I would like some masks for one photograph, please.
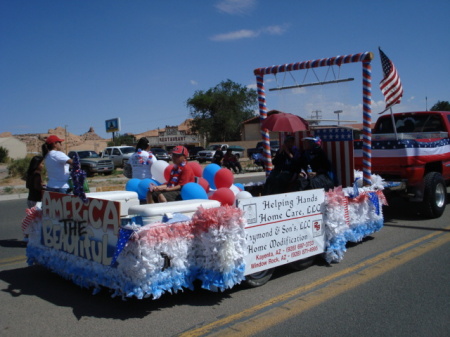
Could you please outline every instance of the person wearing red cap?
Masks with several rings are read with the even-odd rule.
[[[70,175],[69,168],[73,161],[62,151],[62,143],[64,140],[55,135],[50,135],[42,146],[42,151],[47,171],[48,179],[46,190],[61,193],[67,193],[69,188],[68,182]]]
[[[162,202],[181,200],[181,187],[190,182],[195,182],[195,176],[191,167],[187,163],[187,159],[189,156],[188,150],[183,146],[176,146],[172,151],[172,160],[174,165],[170,175],[169,181],[165,184],[157,186],[151,185],[147,194],[147,203]]]

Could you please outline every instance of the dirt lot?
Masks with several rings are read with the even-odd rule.
[[[122,169],[116,169],[116,173],[111,176],[96,175],[92,178],[88,178],[88,184],[90,188],[94,188],[98,191],[117,190],[125,190],[126,178],[122,174]],[[7,165],[3,164],[0,164],[0,195],[20,193],[27,193],[28,191],[25,187],[25,181],[17,177],[9,177],[8,174]]]

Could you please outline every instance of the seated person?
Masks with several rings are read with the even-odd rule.
[[[327,191],[335,186],[329,174],[331,170],[331,166],[326,155],[321,146],[321,139],[318,137],[315,138],[311,137],[307,137],[303,138],[304,146],[304,151],[299,161],[301,170],[298,176],[297,185],[298,190],[302,190],[323,188]]]
[[[260,166],[264,169],[265,165],[265,161],[263,153],[263,149],[261,148],[257,150],[259,151],[255,153],[252,156],[255,165]]]
[[[240,163],[237,157],[233,154],[231,149],[227,149],[227,150],[223,158],[223,165],[227,168],[234,171],[234,173],[242,173],[242,168]]]
[[[298,167],[297,163],[299,159],[299,154],[298,150],[294,145],[296,139],[292,136],[287,136],[283,144],[277,152],[272,162],[274,167],[265,183],[263,195],[265,195],[289,192],[295,190],[295,185],[294,183],[298,174]]]
[[[147,203],[164,202],[179,200],[181,200],[181,188],[186,184],[190,182],[195,182],[195,177],[192,168],[187,163],[187,159],[189,156],[188,150],[183,146],[176,146],[172,151],[172,160],[174,165],[170,175],[169,181],[165,184],[157,186],[151,185],[147,194]]]
[[[212,163],[214,163],[220,166],[222,165],[222,160],[224,156],[223,152],[219,147],[214,154],[213,156]]]

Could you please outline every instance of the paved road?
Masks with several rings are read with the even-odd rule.
[[[0,300],[2,304],[0,315],[0,335],[5,336],[124,336],[177,336],[233,335],[282,336],[450,336],[450,226],[448,222],[450,206],[441,219],[427,220],[418,217],[408,204],[396,203],[385,209],[385,227],[362,243],[350,245],[342,263],[327,266],[321,261],[304,271],[294,272],[286,268],[279,268],[271,281],[262,287],[248,289],[243,284],[223,293],[213,293],[199,289],[162,297],[158,300],[123,300],[111,298],[106,290],[94,296],[89,291],[78,287],[43,268],[25,266],[25,247],[20,243],[19,210],[23,210],[24,200],[0,201],[1,222],[0,231]]]

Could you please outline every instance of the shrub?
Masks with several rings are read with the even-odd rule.
[[[5,147],[0,147],[0,163],[6,163],[8,158],[9,153],[8,149],[4,148]]]
[[[8,166],[8,172],[9,176],[14,177],[19,177],[25,180],[26,179],[26,175],[29,165],[31,158],[27,157],[22,159],[12,160],[11,162]]]

